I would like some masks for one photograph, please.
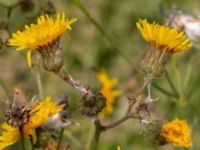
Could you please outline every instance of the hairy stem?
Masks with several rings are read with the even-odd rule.
[[[82,96],[88,93],[89,91],[90,90],[80,84],[79,82],[74,79],[73,79],[71,75],[65,71],[60,71],[59,73],[59,77],[67,83],[76,89],[80,94]]]

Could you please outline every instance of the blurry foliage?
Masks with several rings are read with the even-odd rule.
[[[9,3],[10,0],[0,0],[0,21],[5,22],[8,33],[2,30],[0,32],[0,38],[5,43],[11,33],[24,28],[25,24],[36,21],[36,17],[43,13],[65,12],[69,17],[74,16],[79,19],[74,25],[73,29],[70,33],[71,38],[67,35],[61,39],[61,44],[64,50],[66,67],[73,76],[81,81],[85,85],[89,84],[93,88],[99,87],[96,77],[96,71],[104,67],[111,75],[119,78],[120,84],[119,89],[127,89],[126,82],[130,79],[135,80],[136,83],[141,83],[143,79],[139,73],[133,72],[133,68],[121,57],[101,35],[91,23],[71,1],[55,0],[51,4],[46,0],[34,0],[30,7],[30,11],[25,11],[18,5],[13,8]],[[164,17],[174,4],[179,8],[189,13],[194,14],[199,11],[200,5],[199,0],[126,0],[122,1],[118,0],[82,0],[81,2],[88,10],[92,16],[102,25],[104,29],[114,40],[117,44],[130,58],[132,62],[139,65],[143,53],[147,50],[146,45],[136,29],[135,23],[140,18],[146,18],[150,21],[154,21],[163,22]],[[200,145],[199,140],[200,132],[199,128],[200,122],[200,99],[200,72],[199,67],[200,63],[199,59],[200,53],[198,49],[192,48],[191,50],[174,57],[167,68],[170,77],[179,93],[179,97],[171,97],[163,94],[155,88],[153,88],[154,96],[159,97],[159,101],[154,103],[155,114],[162,115],[170,120],[177,117],[188,120],[191,127],[193,138],[193,150],[200,150]],[[81,127],[70,127],[65,134],[67,141],[72,145],[72,149],[87,149],[88,138],[93,138],[89,135],[92,128],[91,121],[77,112],[79,97],[75,91],[64,83],[53,74],[51,74],[41,69],[41,77],[45,95],[51,95],[56,98],[62,95],[70,96],[70,101],[73,119],[80,122]],[[20,84],[25,91],[31,97],[38,93],[36,78],[36,73],[28,68],[24,54],[15,52],[14,48],[9,48],[4,45],[0,52],[0,77],[11,92],[13,85]],[[159,147],[155,147],[144,140],[143,136],[138,133],[139,124],[132,120],[130,120],[116,128],[103,134],[100,140],[100,150],[107,150],[116,149],[117,145],[121,145],[121,150],[156,150],[164,150],[171,149],[169,145]],[[127,104],[126,98],[122,97],[118,102],[111,117],[105,118],[105,122],[109,122],[116,119],[123,114]],[[164,89],[173,93],[165,77],[156,80],[155,83]],[[1,88],[0,93],[1,99],[7,99],[5,92]],[[1,4],[4,1],[8,4],[5,5]],[[5,103],[1,106],[4,107]]]

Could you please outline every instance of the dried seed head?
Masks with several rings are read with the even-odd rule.
[[[106,98],[99,92],[93,92],[95,93],[90,93],[86,94],[83,96],[79,107],[82,114],[90,117],[97,116],[99,112],[103,111],[102,110],[106,105]]]
[[[6,113],[5,115],[5,119],[9,125],[13,126],[14,127],[21,127],[28,122],[31,115],[31,108],[28,107],[24,105],[22,105],[16,102],[15,102],[11,104],[10,104],[9,108]]]

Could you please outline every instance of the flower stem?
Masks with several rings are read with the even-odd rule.
[[[166,95],[170,97],[177,97],[177,95],[175,95],[168,91],[158,86],[158,85],[154,83],[152,84],[153,86],[154,87],[161,92]]]
[[[63,137],[64,132],[64,128],[62,128],[60,132],[58,145],[57,150],[60,150],[61,145]]]
[[[89,20],[96,28],[101,34],[110,44],[116,52],[126,60],[129,65],[138,71],[139,71],[138,69],[133,62],[123,51],[123,50],[120,49],[112,39],[105,31],[101,26],[90,14],[85,7],[81,4],[79,0],[72,0],[74,3],[82,12]]]
[[[99,138],[103,130],[102,129],[103,125],[102,127],[101,123],[98,118],[95,118],[94,122],[95,126],[95,132],[94,139],[91,146],[92,146],[91,149],[93,150],[97,150],[98,148]]]
[[[24,136],[23,127],[23,125],[19,127],[20,132],[21,140],[20,139],[21,150],[25,150]]]
[[[179,97],[180,94],[179,93],[175,87],[167,71],[166,70],[166,75],[165,75],[168,82],[170,86],[174,93],[175,93],[176,97]]]
[[[63,70],[61,71],[60,71],[58,75],[59,75],[60,78],[73,87],[79,92],[81,96],[82,96],[88,93],[89,91],[90,90],[80,84],[78,81],[74,80],[70,74],[68,73],[66,72],[68,71]]]

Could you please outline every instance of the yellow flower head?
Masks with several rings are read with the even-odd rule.
[[[160,25],[156,23],[155,22],[151,24],[146,21],[148,20],[142,20],[140,19],[137,23],[137,27],[139,30],[144,39],[152,46],[160,50],[163,50],[171,52],[176,52],[183,51],[192,47],[192,45],[189,38],[187,38],[184,32],[179,32],[176,30],[163,25]]]
[[[118,144],[117,149],[117,150],[121,150],[121,148]]]
[[[101,70],[103,71],[99,72],[97,76],[99,81],[100,81],[102,85],[102,89],[101,87],[100,91],[106,98],[106,106],[103,110],[102,112],[105,114],[109,114],[112,113],[113,108],[113,104],[117,97],[119,97],[121,95],[121,91],[119,90],[114,90],[113,88],[118,82],[117,78],[109,78],[106,72],[104,71],[106,70]]]
[[[32,137],[34,142],[36,142],[36,140],[35,129],[40,126],[47,121],[49,117],[61,111],[64,107],[64,105],[59,105],[51,100],[51,97],[47,97],[37,105],[30,111],[32,111],[32,115],[30,116],[29,120],[25,125],[24,123],[23,130],[24,136],[27,137],[31,136]],[[20,140],[20,131],[18,127],[14,127],[5,122],[1,126],[2,130],[3,130],[1,135],[0,136],[0,149],[3,149],[15,143]]]
[[[161,135],[167,139],[169,141],[175,146],[181,146],[188,147],[192,146],[190,131],[190,129],[186,121],[184,120],[183,120],[176,119],[172,121],[163,125],[161,131]]]
[[[29,50],[27,54],[27,60],[30,67],[31,65],[31,51],[34,50],[41,49],[55,43],[65,31],[66,29],[71,30],[71,26],[70,25],[77,20],[76,18],[70,19],[71,20],[65,18],[65,14],[64,13],[60,14],[57,14],[56,20],[46,14],[39,17],[37,21],[37,24],[32,24],[28,26],[26,25],[24,30],[22,31],[16,31],[18,32],[12,34],[12,38],[8,40],[8,45],[12,46],[16,46],[17,48],[16,50],[18,51],[26,49],[30,49]]]

